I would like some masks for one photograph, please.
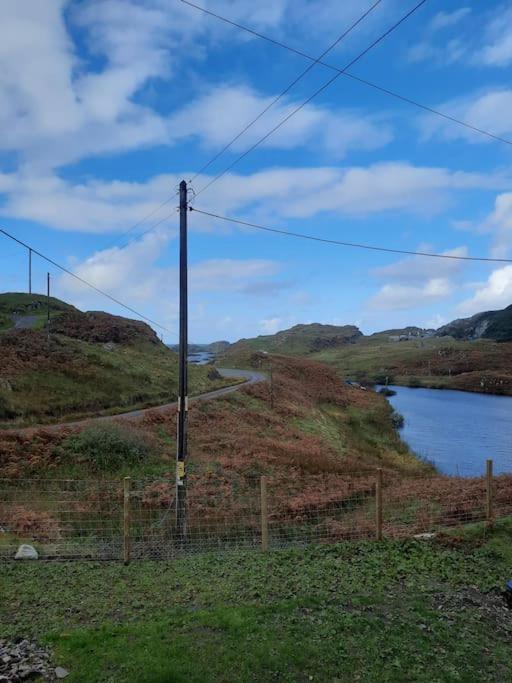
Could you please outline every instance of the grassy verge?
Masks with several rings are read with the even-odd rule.
[[[71,670],[70,681],[214,681],[285,680],[442,681],[511,680],[510,648],[511,620],[499,592],[509,578],[512,556],[510,543],[512,523],[502,521],[491,534],[479,526],[437,542],[397,541],[350,543],[268,554],[248,553],[195,557],[170,564],[143,562],[124,567],[120,564],[6,564],[2,569],[3,599],[0,607],[4,636],[32,636],[54,648],[55,662]]]

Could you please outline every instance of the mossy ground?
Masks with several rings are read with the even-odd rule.
[[[500,593],[510,576],[512,523],[504,521],[488,532],[480,525],[433,542],[395,541],[348,543],[266,554],[255,552],[198,556],[170,563],[142,562],[125,567],[119,563],[6,563],[1,569],[3,599],[0,608],[3,636],[30,636],[53,647],[56,662],[70,670],[69,681],[245,681],[249,680],[328,681],[506,681],[511,679],[510,642],[512,619]]]

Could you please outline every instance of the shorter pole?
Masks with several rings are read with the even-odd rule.
[[[376,540],[380,541],[383,537],[382,530],[383,517],[382,504],[382,468],[377,468],[376,479]]]
[[[123,548],[124,564],[128,565],[130,561],[131,551],[130,526],[130,495],[131,481],[130,477],[125,477],[123,481]]]
[[[267,552],[269,549],[268,524],[268,512],[267,489],[267,485],[266,476],[262,475],[260,479],[261,495],[260,494],[261,514],[261,543],[263,552]]]
[[[488,527],[492,526],[493,520],[493,459],[487,459],[486,464],[486,522]]]

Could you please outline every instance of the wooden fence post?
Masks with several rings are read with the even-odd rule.
[[[261,517],[261,545],[263,553],[269,551],[268,523],[268,513],[267,490],[267,483],[266,476],[262,475],[260,479],[260,495]]]
[[[131,548],[130,535],[130,495],[131,481],[130,477],[125,477],[123,481],[123,540],[124,564],[128,565],[130,561]]]
[[[383,538],[382,531],[383,514],[382,507],[382,468],[377,468],[376,477],[376,539],[380,541]]]
[[[486,462],[486,522],[488,527],[492,526],[493,520],[493,460],[489,458]]]

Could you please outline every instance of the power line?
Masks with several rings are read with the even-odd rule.
[[[421,0],[416,5],[398,20],[368,46],[355,57],[341,70],[336,72],[335,75],[326,82],[261,138],[238,157],[221,172],[200,189],[195,195],[198,196],[216,182],[228,172],[244,158],[266,140],[283,125],[341,76],[343,72],[347,70],[351,67],[396,29],[423,5],[428,1],[426,0]]]
[[[192,182],[208,168],[260,119],[268,111],[278,102],[305,76],[331,51],[350,33],[383,1],[377,0],[357,19],[332,43],[326,48],[318,58],[312,60],[312,63],[304,70],[276,97],[251,121],[216,154],[195,173],[190,182]],[[185,3],[197,7],[191,3]]]
[[[213,218],[272,233],[324,243],[340,246],[397,254],[453,260],[483,262],[512,263],[512,259],[505,259],[454,255],[405,250],[336,240],[274,228],[253,223],[230,217],[220,215],[206,211],[190,206],[190,210]]]
[[[113,302],[141,318],[142,319],[166,331],[170,331],[169,329],[157,322],[145,316],[137,311],[89,282],[55,261],[41,252],[17,238],[5,230],[0,227],[0,233],[29,250],[57,268],[104,296]]]
[[[374,89],[396,99],[409,104],[473,131],[508,145],[512,145],[512,141],[495,134],[433,107],[419,102],[409,97],[391,90],[376,83],[355,75],[328,62],[323,61],[321,57],[317,59],[304,51],[293,47],[225,17],[193,3],[188,0],[179,0],[183,3],[217,19],[288,51],[335,71],[344,76]]]
[[[106,250],[110,248],[122,240],[129,234],[139,226],[143,224],[146,220],[154,215],[162,208],[168,204],[177,194],[177,191],[174,194],[170,195],[159,205],[153,210],[138,221],[132,225],[124,232],[120,235],[117,236],[106,245],[102,250]],[[150,229],[152,229],[161,223],[170,216],[166,216],[163,220],[161,220]],[[143,233],[145,235],[147,231]]]

